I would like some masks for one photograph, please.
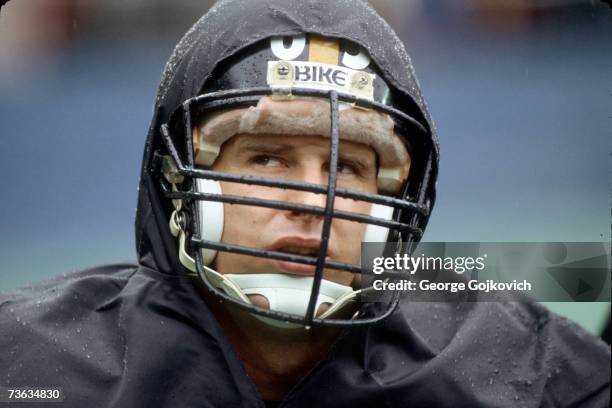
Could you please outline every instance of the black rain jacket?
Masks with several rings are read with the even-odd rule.
[[[215,66],[245,47],[273,35],[309,32],[350,39],[366,48],[394,88],[420,106],[428,127],[432,127],[406,52],[394,33],[366,3],[353,0],[232,0],[220,2],[191,29],[179,43],[167,65],[160,86],[145,148],[136,223],[138,263],[110,265],[86,270],[0,295],[0,387],[64,387],[64,407],[261,407],[265,405],[222,330],[178,262],[176,241],[169,232],[161,194],[149,171],[153,151],[160,145],[159,127],[180,102],[197,94]],[[531,302],[481,303],[412,303],[403,303],[390,318],[377,325],[345,332],[324,360],[285,397],[283,407],[583,407],[608,407],[610,387],[610,348],[574,324]]]

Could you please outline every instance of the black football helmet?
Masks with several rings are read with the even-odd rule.
[[[380,293],[364,302],[373,275],[365,266],[326,260],[332,220],[341,219],[367,224],[365,241],[388,242],[393,253],[411,253],[423,234],[434,203],[438,155],[430,125],[418,103],[400,94],[372,60],[367,50],[355,43],[342,39],[303,34],[267,38],[245,48],[219,63],[202,88],[200,94],[183,102],[160,128],[164,145],[154,154],[160,187],[169,200],[169,222],[172,233],[178,238],[181,263],[196,276],[212,294],[281,327],[311,326],[316,325],[349,326],[375,323],[391,314],[399,300],[399,293]],[[214,171],[209,168],[221,147],[194,142],[193,130],[197,123],[214,113],[257,105],[264,97],[324,99],[328,104],[329,140],[329,178],[326,185]],[[336,187],[340,124],[340,110],[346,106],[374,110],[392,118],[395,133],[411,157],[410,173],[406,180],[398,179],[390,168],[385,177],[391,177],[392,188],[380,188],[376,195]],[[257,206],[319,215],[323,219],[320,246],[317,257],[236,245],[222,242],[223,204]],[[309,295],[303,312],[293,313],[253,305],[237,283],[229,280],[213,269],[215,255],[219,250],[316,266],[314,274],[307,282]],[[305,191],[326,196],[325,208],[253,197],[225,195],[219,188],[220,181]],[[322,291],[323,272],[325,268],[347,271],[362,276],[360,289],[332,296],[338,301],[326,315],[315,316]],[[342,197],[371,203],[373,210],[369,215],[334,210],[334,197]],[[388,271],[381,276],[386,279],[407,278],[401,273]]]

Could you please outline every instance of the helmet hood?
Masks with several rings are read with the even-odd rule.
[[[168,218],[172,209],[151,173],[153,154],[162,144],[160,126],[168,121],[172,112],[186,100],[199,94],[218,66],[224,61],[252,45],[275,36],[311,34],[348,40],[364,47],[396,95],[418,111],[410,113],[432,134],[434,149],[433,175],[437,174],[438,144],[432,122],[418,85],[410,59],[403,45],[391,28],[367,3],[358,0],[329,2],[325,1],[261,0],[256,2],[241,0],[224,0],[216,3],[207,14],[200,18],[178,43],[165,67],[156,97],[153,115],[147,137],[142,165],[136,222],[136,241],[139,263],[166,274],[175,274],[182,269],[175,240],[168,228]],[[431,191],[431,203],[435,198],[435,192]]]

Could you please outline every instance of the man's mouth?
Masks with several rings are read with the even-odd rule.
[[[269,249],[275,251],[304,256],[317,258],[320,253],[320,240],[300,237],[285,237],[276,241]],[[315,266],[306,264],[281,260],[274,260],[273,262],[278,269],[284,273],[300,275],[313,275],[315,270]],[[331,259],[331,255],[328,253],[325,259]]]
[[[305,256],[318,257],[319,253],[319,248],[304,247],[298,246],[282,246],[284,247],[277,248],[276,251],[283,252]]]

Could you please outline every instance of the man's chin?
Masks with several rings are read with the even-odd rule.
[[[267,298],[265,296],[257,294],[253,294],[251,295],[247,295],[247,296],[253,305],[266,309],[269,309],[269,302]]]

